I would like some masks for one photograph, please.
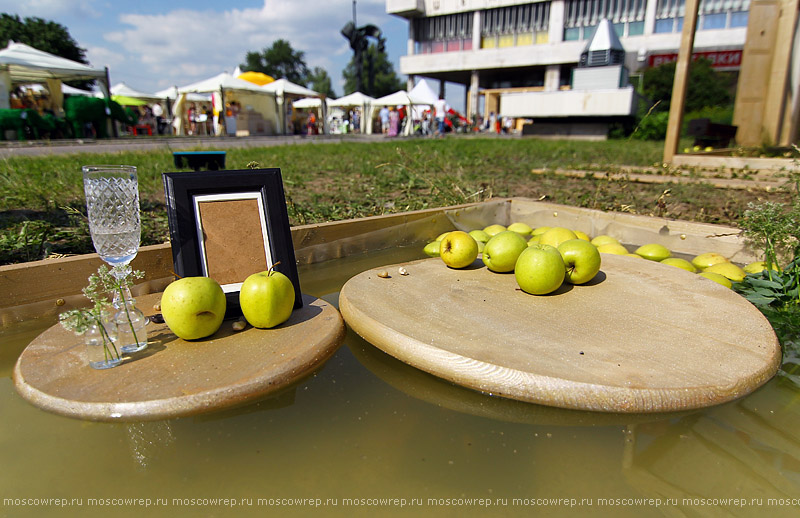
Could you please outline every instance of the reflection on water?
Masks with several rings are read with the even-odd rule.
[[[800,497],[800,413],[797,406],[798,388],[784,378],[773,380],[746,398],[702,411],[661,415],[615,415],[555,409],[492,397],[453,385],[400,363],[349,333],[343,346],[320,370],[277,395],[247,406],[217,413],[158,422],[117,424],[83,422],[39,411],[16,395],[10,377],[14,359],[35,333],[27,328],[0,334],[0,463],[0,497],[6,499],[0,516],[170,516],[454,516],[528,516],[545,511],[548,516],[577,516],[588,510],[599,516],[796,516],[798,508],[781,504]],[[348,259],[301,270],[303,290],[336,304],[343,281],[365,268],[418,257],[418,250],[403,250]],[[83,499],[80,506],[67,507],[20,505],[22,498]],[[89,501],[122,497],[150,499],[150,508],[134,503],[112,506]],[[406,499],[407,509],[376,499]],[[210,502],[210,498],[231,498],[237,507]],[[745,498],[745,508],[722,499]],[[482,498],[489,509],[467,501]],[[659,507],[642,499],[661,499]]]

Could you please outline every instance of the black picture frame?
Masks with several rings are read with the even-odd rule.
[[[290,279],[295,289],[295,308],[302,307],[302,299],[280,168],[258,169],[163,173],[163,178],[175,275],[180,277],[195,276],[212,276],[223,286],[228,303],[226,318],[241,315],[238,297],[240,284],[248,274],[265,270],[271,265]],[[236,245],[227,246],[238,238],[248,249],[256,250],[263,245],[266,264],[261,265],[259,257],[242,258]],[[218,264],[221,268],[230,268],[230,262],[246,262],[246,267],[219,275],[238,278],[221,280],[209,274]],[[216,241],[211,242],[206,227],[218,227]],[[219,258],[212,257],[212,251],[222,254]],[[216,214],[213,220],[209,220],[211,214]]]

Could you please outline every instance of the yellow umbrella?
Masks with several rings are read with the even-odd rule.
[[[261,86],[272,82],[276,79],[268,75],[260,72],[250,71],[246,71],[239,75],[238,78],[255,84]]]

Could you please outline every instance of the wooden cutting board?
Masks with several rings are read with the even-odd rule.
[[[330,357],[343,342],[345,327],[339,312],[325,301],[304,295],[304,307],[295,310],[288,321],[273,329],[257,329],[249,326],[243,332],[232,331],[232,321],[226,320],[218,331],[208,339],[188,341],[177,338],[165,324],[147,324],[149,346],[142,352],[133,354],[117,367],[105,370],[94,370],[87,365],[82,339],[57,324],[33,340],[18,358],[13,375],[16,390],[26,399],[42,409],[71,417],[102,421],[145,421],[191,415],[218,410],[247,403],[282,389],[310,373]],[[156,312],[151,309],[160,299],[160,293],[137,298],[137,306],[149,316]]]
[[[601,272],[587,286],[566,285],[548,296],[533,296],[519,290],[514,275],[489,272],[479,259],[466,269],[453,270],[436,258],[369,270],[350,279],[340,291],[340,311],[350,327],[374,346],[411,365],[452,382],[490,394],[557,407],[610,412],[668,412],[705,407],[742,397],[770,379],[777,372],[781,357],[780,345],[769,323],[755,307],[733,291],[703,277],[670,266],[631,257],[604,254]],[[399,275],[398,266],[404,266],[409,275]],[[378,277],[380,269],[389,272],[389,278]]]

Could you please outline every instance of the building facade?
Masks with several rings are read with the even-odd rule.
[[[573,70],[577,67],[581,54],[601,20],[608,19],[626,50],[625,65],[634,79],[646,68],[676,59],[681,37],[684,7],[684,0],[544,0],[535,2],[516,0],[386,0],[387,13],[406,18],[409,23],[407,55],[400,58],[400,72],[409,76],[409,84],[413,84],[416,75],[464,85],[467,89],[467,113],[473,117],[477,114],[479,93],[485,96],[482,116],[492,111],[503,113],[502,99],[507,93],[517,97],[539,93],[570,90]],[[717,69],[738,70],[746,35],[750,0],[701,0],[698,26],[694,43],[694,54],[709,58]]]

